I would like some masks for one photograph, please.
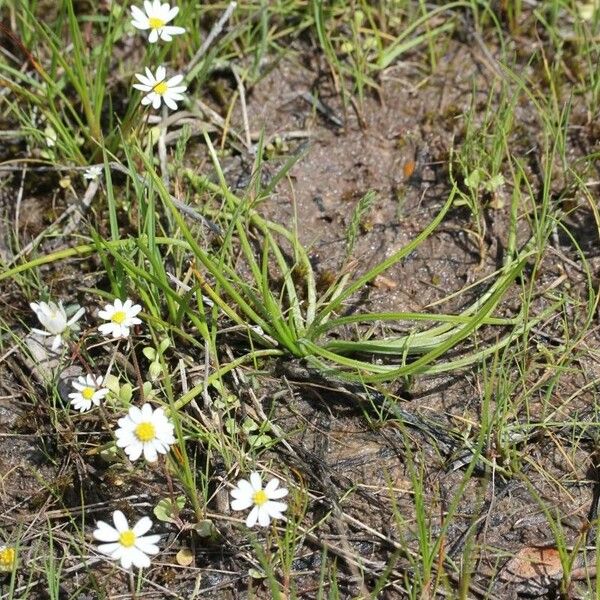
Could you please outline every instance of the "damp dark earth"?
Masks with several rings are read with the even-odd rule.
[[[0,0],[0,600],[185,599],[590,599],[600,597],[598,537],[600,336],[598,318],[600,271],[600,2],[574,0],[340,1],[158,2]]]

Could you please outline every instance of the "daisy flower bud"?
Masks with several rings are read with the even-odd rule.
[[[117,509],[113,514],[114,527],[103,521],[98,521],[93,534],[94,538],[104,543],[98,545],[98,550],[112,559],[120,561],[122,567],[127,570],[132,566],[139,568],[150,567],[149,555],[155,555],[160,551],[156,544],[161,536],[157,535],[145,535],[153,525],[149,517],[142,517],[131,529],[124,514]]]
[[[270,524],[271,519],[286,519],[282,513],[287,509],[287,503],[275,501],[288,495],[288,489],[279,486],[280,481],[276,478],[271,479],[263,490],[261,475],[254,471],[250,476],[250,480],[241,479],[230,493],[233,499],[231,503],[231,509],[237,511],[245,510],[249,507],[253,507],[246,520],[247,527],[251,528],[257,523],[264,528]]]
[[[81,318],[86,309],[80,308],[69,320],[61,301],[57,304],[53,302],[41,302],[39,303],[30,303],[30,307],[35,313],[38,319],[45,328],[45,330],[32,328],[32,331],[43,336],[55,336],[52,345],[52,350],[57,350],[63,343],[63,336],[72,325]]]

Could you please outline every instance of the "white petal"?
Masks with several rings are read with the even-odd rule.
[[[243,497],[238,499],[231,501],[230,505],[231,509],[235,511],[239,511],[244,510],[250,507],[253,503],[252,499],[247,497]]]
[[[264,490],[267,494],[268,495],[272,492],[276,490],[279,485],[279,479],[277,478],[272,478],[266,485]]]
[[[133,530],[134,534],[138,537],[142,536],[149,531],[152,526],[152,522],[149,517],[145,516],[140,519],[134,526],[132,530]]]
[[[46,317],[50,317],[55,310],[57,306],[53,303],[40,302],[39,304],[39,308],[42,315]],[[52,309],[51,307],[50,305],[52,305]]]
[[[85,308],[81,307],[71,318],[67,323],[67,326],[70,326],[80,319],[81,317],[85,312]]]
[[[130,460],[133,462],[139,459],[142,453],[143,449],[143,444],[137,440],[134,444],[129,445],[125,448],[125,452],[126,452]]]
[[[254,491],[258,491],[262,489],[262,480],[260,474],[257,472],[252,472],[250,475],[250,482]]]
[[[154,96],[152,99],[152,106],[155,110],[159,108],[161,104],[161,96],[157,94],[154,94]]]
[[[143,537],[142,540],[136,540],[136,547],[141,551],[146,554],[154,555],[159,553],[161,551],[157,545],[151,543],[147,543]]]
[[[262,505],[264,506],[258,507],[258,522],[260,526],[265,527],[269,525],[270,521],[270,515],[268,511],[267,509],[266,511],[266,505]]]
[[[114,543],[100,544],[98,547],[98,549],[101,553],[109,555],[113,558],[118,558],[119,555],[122,548],[121,544],[117,542],[112,542]]]
[[[132,305],[128,312],[129,316],[134,317],[142,310],[142,306],[138,304]]]
[[[246,526],[250,528],[251,528],[256,524],[258,517],[259,509],[256,505],[254,507],[249,514],[246,520]]]
[[[240,479],[237,484],[237,488],[231,492],[232,495],[239,490],[239,494],[233,497],[241,497],[241,494],[246,495],[250,497],[253,495],[255,490],[251,484],[246,479]]]
[[[90,409],[92,404],[91,401],[80,398],[82,399],[73,400],[72,403],[75,410],[77,410],[82,413]]]
[[[176,100],[180,100],[184,98],[183,93],[187,90],[187,86],[177,86],[169,90],[169,94],[172,98]]]
[[[158,458],[156,449],[152,441],[148,443],[144,444],[144,455],[145,459],[149,462],[155,462]]]
[[[109,525],[103,521],[98,521],[96,524],[96,528],[93,533],[94,538],[100,541],[107,542],[111,542],[119,540],[119,532],[114,528]]]
[[[143,76],[139,74],[135,75],[141,83],[136,83],[132,84],[133,88],[144,92],[148,92],[152,91],[154,84],[147,79]],[[102,317],[105,318],[111,318],[109,317]],[[144,77],[144,80],[141,78]]]
[[[117,422],[120,428],[125,429],[123,430],[132,431],[135,427],[135,423],[130,419],[129,414],[125,416],[120,418]]]
[[[163,96],[163,99],[168,108],[175,111],[178,108],[176,103],[167,95]]]
[[[126,548],[128,549],[123,548],[122,555],[121,553],[120,560],[122,568],[127,569],[131,567],[133,562],[133,558],[131,550],[133,549],[129,548]]]
[[[282,498],[288,494],[288,490],[285,488],[279,488],[279,483],[280,483],[278,479],[274,478],[266,484],[265,491],[269,499]]]
[[[137,548],[134,547],[130,549],[132,562],[135,567],[140,568],[146,568],[150,566],[150,560],[148,556]]]
[[[287,508],[287,503],[270,501],[262,506],[274,517],[276,512],[278,516],[279,515],[284,512]]]
[[[120,510],[116,510],[113,514],[113,520],[116,528],[119,533],[129,530],[129,526],[126,518],[124,514]]]
[[[155,0],[155,5],[157,16],[163,20],[167,17],[170,8],[169,3],[161,3],[160,0]]]
[[[166,82],[167,84],[170,89],[177,85],[182,81],[184,76],[181,74],[179,74],[172,77]]]
[[[150,403],[144,403],[140,411],[141,417],[144,421],[151,421],[152,419],[153,413],[153,409]]]
[[[144,22],[144,20],[138,20],[132,19],[131,23],[134,28],[141,30],[146,30],[150,28],[147,18]]]
[[[152,535],[148,535],[140,537],[136,540],[136,546],[143,550],[146,545],[150,545],[155,546],[162,536],[159,534],[154,534]]]
[[[163,33],[164,35],[168,35],[171,40],[172,38],[171,36],[184,34],[186,31],[186,29],[182,27],[174,26],[165,26],[163,29]]]
[[[39,335],[41,335],[47,337],[52,335],[52,334],[46,331],[35,328],[32,328],[31,331]]]
[[[127,337],[129,332],[128,328],[124,327],[125,326],[114,325],[112,336],[114,338],[120,338]]]
[[[112,335],[111,334],[113,330],[113,324],[111,323],[107,323],[100,325],[98,328],[101,333],[106,336]]]
[[[177,6],[172,7],[165,16],[165,21],[170,21],[177,15],[179,11],[179,7]]]
[[[115,434],[117,438],[116,445],[121,448],[126,448],[130,446],[138,444],[139,442],[133,433],[131,432],[120,430],[116,430]]]
[[[131,9],[132,17],[138,20],[147,20],[147,15],[140,9],[136,6],[132,6]]]

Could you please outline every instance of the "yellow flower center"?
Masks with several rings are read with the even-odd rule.
[[[134,546],[136,538],[135,533],[131,530],[127,530],[122,532],[119,537],[119,541],[121,545],[127,548]]]
[[[0,570],[12,569],[14,563],[15,557],[15,552],[14,548],[8,547],[0,550]]]
[[[123,323],[127,316],[125,312],[123,311],[116,311],[112,316],[111,321],[119,325]]]
[[[87,400],[91,400],[95,392],[95,389],[90,387],[85,387],[81,392],[82,397]]]
[[[148,23],[151,29],[158,29],[164,26],[166,23],[165,21],[159,18],[155,17],[151,17],[148,19]]]
[[[147,442],[153,440],[156,436],[156,432],[155,428],[153,424],[148,422],[141,422],[135,429],[135,434],[138,439],[142,442]]]
[[[264,505],[268,500],[268,496],[264,490],[260,490],[256,492],[255,492],[253,496],[253,501],[255,505],[260,506]]]
[[[161,81],[154,86],[153,91],[162,96],[163,95],[168,91],[168,87],[165,81]]]
[[[15,565],[15,548],[5,548],[0,551],[0,572],[4,572],[11,571]]]

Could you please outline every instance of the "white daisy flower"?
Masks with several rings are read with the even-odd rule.
[[[166,454],[171,446],[175,441],[173,424],[166,416],[162,408],[152,409],[151,404],[145,403],[141,409],[135,406],[131,406],[127,415],[118,420],[119,428],[115,432],[117,446],[123,448],[131,461],[135,461],[143,454],[145,459],[149,462],[157,461],[158,453]]]
[[[138,568],[151,566],[148,555],[156,555],[160,551],[156,544],[161,536],[157,535],[151,535],[145,536],[152,526],[152,520],[148,517],[143,517],[130,529],[126,518],[121,511],[117,510],[113,514],[114,527],[103,521],[98,521],[93,534],[94,538],[104,543],[99,545],[98,550],[114,560],[119,560],[123,569],[129,569],[132,565]]]
[[[99,376],[95,377],[89,374],[86,377],[80,376],[77,380],[72,382],[72,387],[78,391],[68,394],[74,409],[83,412],[89,410],[94,405],[99,406],[101,401],[109,392],[108,388],[103,387],[103,377]]]
[[[81,307],[69,320],[61,301],[57,304],[53,302],[41,302],[39,303],[30,303],[31,309],[35,312],[38,319],[46,330],[32,328],[32,331],[43,336],[55,336],[52,345],[52,350],[57,350],[63,342],[63,334],[79,320],[86,310]]]
[[[126,299],[124,303],[119,299],[115,299],[114,303],[105,306],[104,310],[100,310],[98,314],[101,318],[109,321],[99,326],[99,331],[104,335],[108,337],[119,338],[124,338],[129,336],[129,330],[133,325],[140,324],[141,320],[135,316],[143,309],[140,305],[134,304],[131,299]]]
[[[179,74],[172,77],[166,81],[166,68],[160,65],[156,70],[155,76],[146,66],[146,75],[135,74],[135,77],[141,82],[133,85],[134,88],[147,93],[141,100],[142,105],[147,105],[152,104],[153,109],[158,109],[163,101],[171,110],[177,110],[177,106],[176,101],[180,101],[184,99],[183,92],[187,89],[187,85],[179,85],[183,79],[183,75]]]
[[[144,3],[144,11],[135,6],[131,6],[131,10],[133,18],[131,22],[134,27],[141,30],[146,30],[150,29],[148,40],[151,44],[157,42],[159,38],[164,41],[169,42],[172,40],[172,36],[185,33],[185,28],[176,26],[170,26],[166,25],[178,14],[179,10],[177,6],[171,8],[168,3],[161,4],[160,0],[155,0],[151,2],[147,0]]]
[[[282,513],[288,508],[286,503],[273,501],[287,496],[288,492],[286,488],[279,488],[279,480],[275,478],[271,479],[263,490],[261,475],[254,471],[250,476],[250,481],[242,479],[237,483],[237,487],[230,492],[234,499],[231,503],[232,510],[241,511],[253,506],[246,520],[247,527],[251,528],[258,522],[260,526],[265,527],[269,525],[271,519],[286,519]]]
[[[97,179],[102,175],[103,170],[102,166],[94,165],[85,170],[83,175],[84,179],[88,180],[93,181]]]

